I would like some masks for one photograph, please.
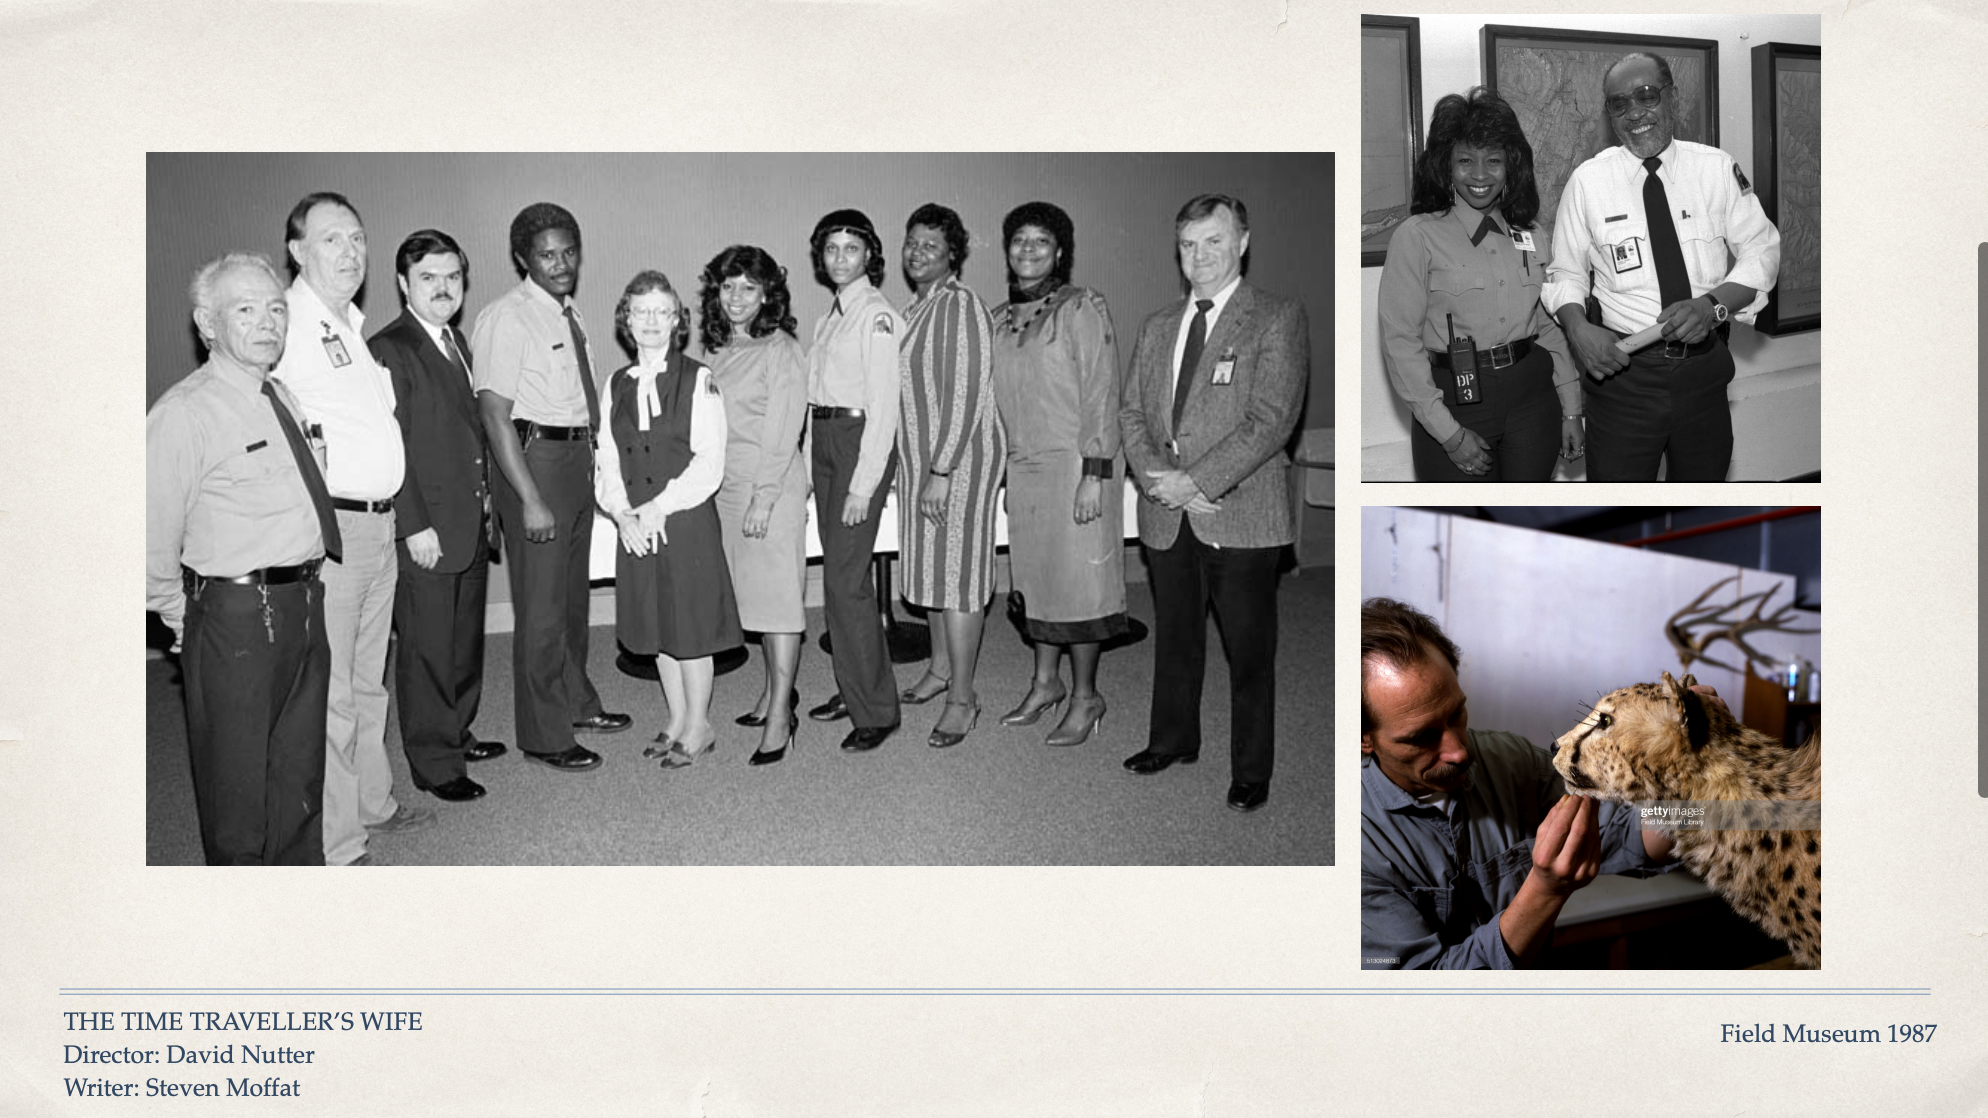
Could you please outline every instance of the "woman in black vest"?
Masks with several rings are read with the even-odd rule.
[[[683,768],[715,745],[716,733],[709,720],[714,654],[743,643],[714,497],[723,478],[727,428],[722,399],[706,367],[682,353],[690,325],[680,299],[662,272],[641,271],[628,285],[615,309],[617,336],[637,360],[610,376],[601,397],[603,409],[595,493],[600,507],[614,519],[620,536],[616,567],[616,628],[621,644],[635,654],[654,654],[670,720],[644,755],[661,758],[663,768]]]

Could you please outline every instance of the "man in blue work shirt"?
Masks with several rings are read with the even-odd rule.
[[[1362,969],[1514,969],[1535,961],[1568,898],[1602,872],[1646,876],[1663,871],[1672,844],[1668,834],[1638,827],[1633,808],[1568,795],[1547,753],[1516,734],[1468,729],[1465,697],[1457,680],[1458,650],[1432,619],[1404,603],[1378,597],[1362,603],[1362,629]]]

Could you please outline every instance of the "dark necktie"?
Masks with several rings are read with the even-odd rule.
[[[1471,238],[1471,245],[1476,246],[1489,234],[1495,232],[1503,234],[1503,230],[1494,219],[1486,215],[1475,234]]]
[[[1662,161],[1654,156],[1643,161],[1647,174],[1643,187],[1643,198],[1649,230],[1652,254],[1660,286],[1660,300],[1663,308],[1691,298],[1691,286],[1670,209],[1665,188],[1657,173]]]
[[[580,374],[588,408],[590,430],[598,431],[600,420],[599,402],[591,368],[585,336],[572,307],[569,303],[563,308],[575,350]]]
[[[455,339],[453,330],[445,325],[441,331],[445,350],[449,358],[467,378],[471,375]]]
[[[1196,313],[1191,323],[1184,347],[1175,385],[1172,412],[1172,424],[1177,432],[1196,367],[1205,347],[1207,327],[1207,312],[1215,305],[1212,299],[1200,299],[1195,301]]]
[[[843,315],[843,309],[839,299],[839,294],[832,299],[831,317]]]
[[[316,459],[294,417],[277,396],[274,383],[265,376],[260,390],[268,400],[290,447],[318,518],[327,555],[335,562],[342,559],[342,538],[326,485]]]

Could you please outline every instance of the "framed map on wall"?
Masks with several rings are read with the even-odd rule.
[[[1668,61],[1676,89],[1675,138],[1718,146],[1718,73],[1716,40],[1486,24],[1481,31],[1482,80],[1513,106],[1534,152],[1535,174],[1541,205],[1539,220],[1551,231],[1561,193],[1575,166],[1616,142],[1603,106],[1603,79],[1607,70],[1626,53],[1654,53]]]
[[[1409,216],[1415,160],[1422,150],[1422,121],[1420,87],[1419,20],[1413,17],[1362,15],[1361,126],[1361,265],[1382,266],[1391,233]]]
[[[1783,237],[1779,278],[1755,324],[1756,329],[1772,336],[1820,328],[1820,46],[1768,43],[1752,48],[1754,155],[1757,194],[1765,212]]]

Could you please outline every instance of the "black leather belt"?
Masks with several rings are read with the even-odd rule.
[[[1525,359],[1532,352],[1537,334],[1485,350],[1475,351],[1479,369],[1495,369],[1507,367]],[[1429,359],[1432,368],[1448,370],[1451,366],[1450,355],[1446,351],[1429,350]]]
[[[864,409],[839,407],[819,406],[811,406],[812,418],[821,419],[848,418],[860,419],[865,418],[866,413]]]
[[[331,497],[331,503],[335,509],[363,513],[384,514],[393,511],[394,506],[392,499],[374,500],[364,500],[339,497]]]
[[[273,586],[294,584],[314,580],[318,577],[323,560],[315,559],[296,566],[274,566],[251,571],[243,575],[227,578],[202,575],[188,567],[182,567],[183,587],[189,595],[210,584],[221,584],[247,586]]]
[[[589,426],[565,427],[549,426],[522,419],[514,419],[513,423],[520,437],[526,439],[537,438],[558,441],[582,441],[591,439],[593,432]]]

